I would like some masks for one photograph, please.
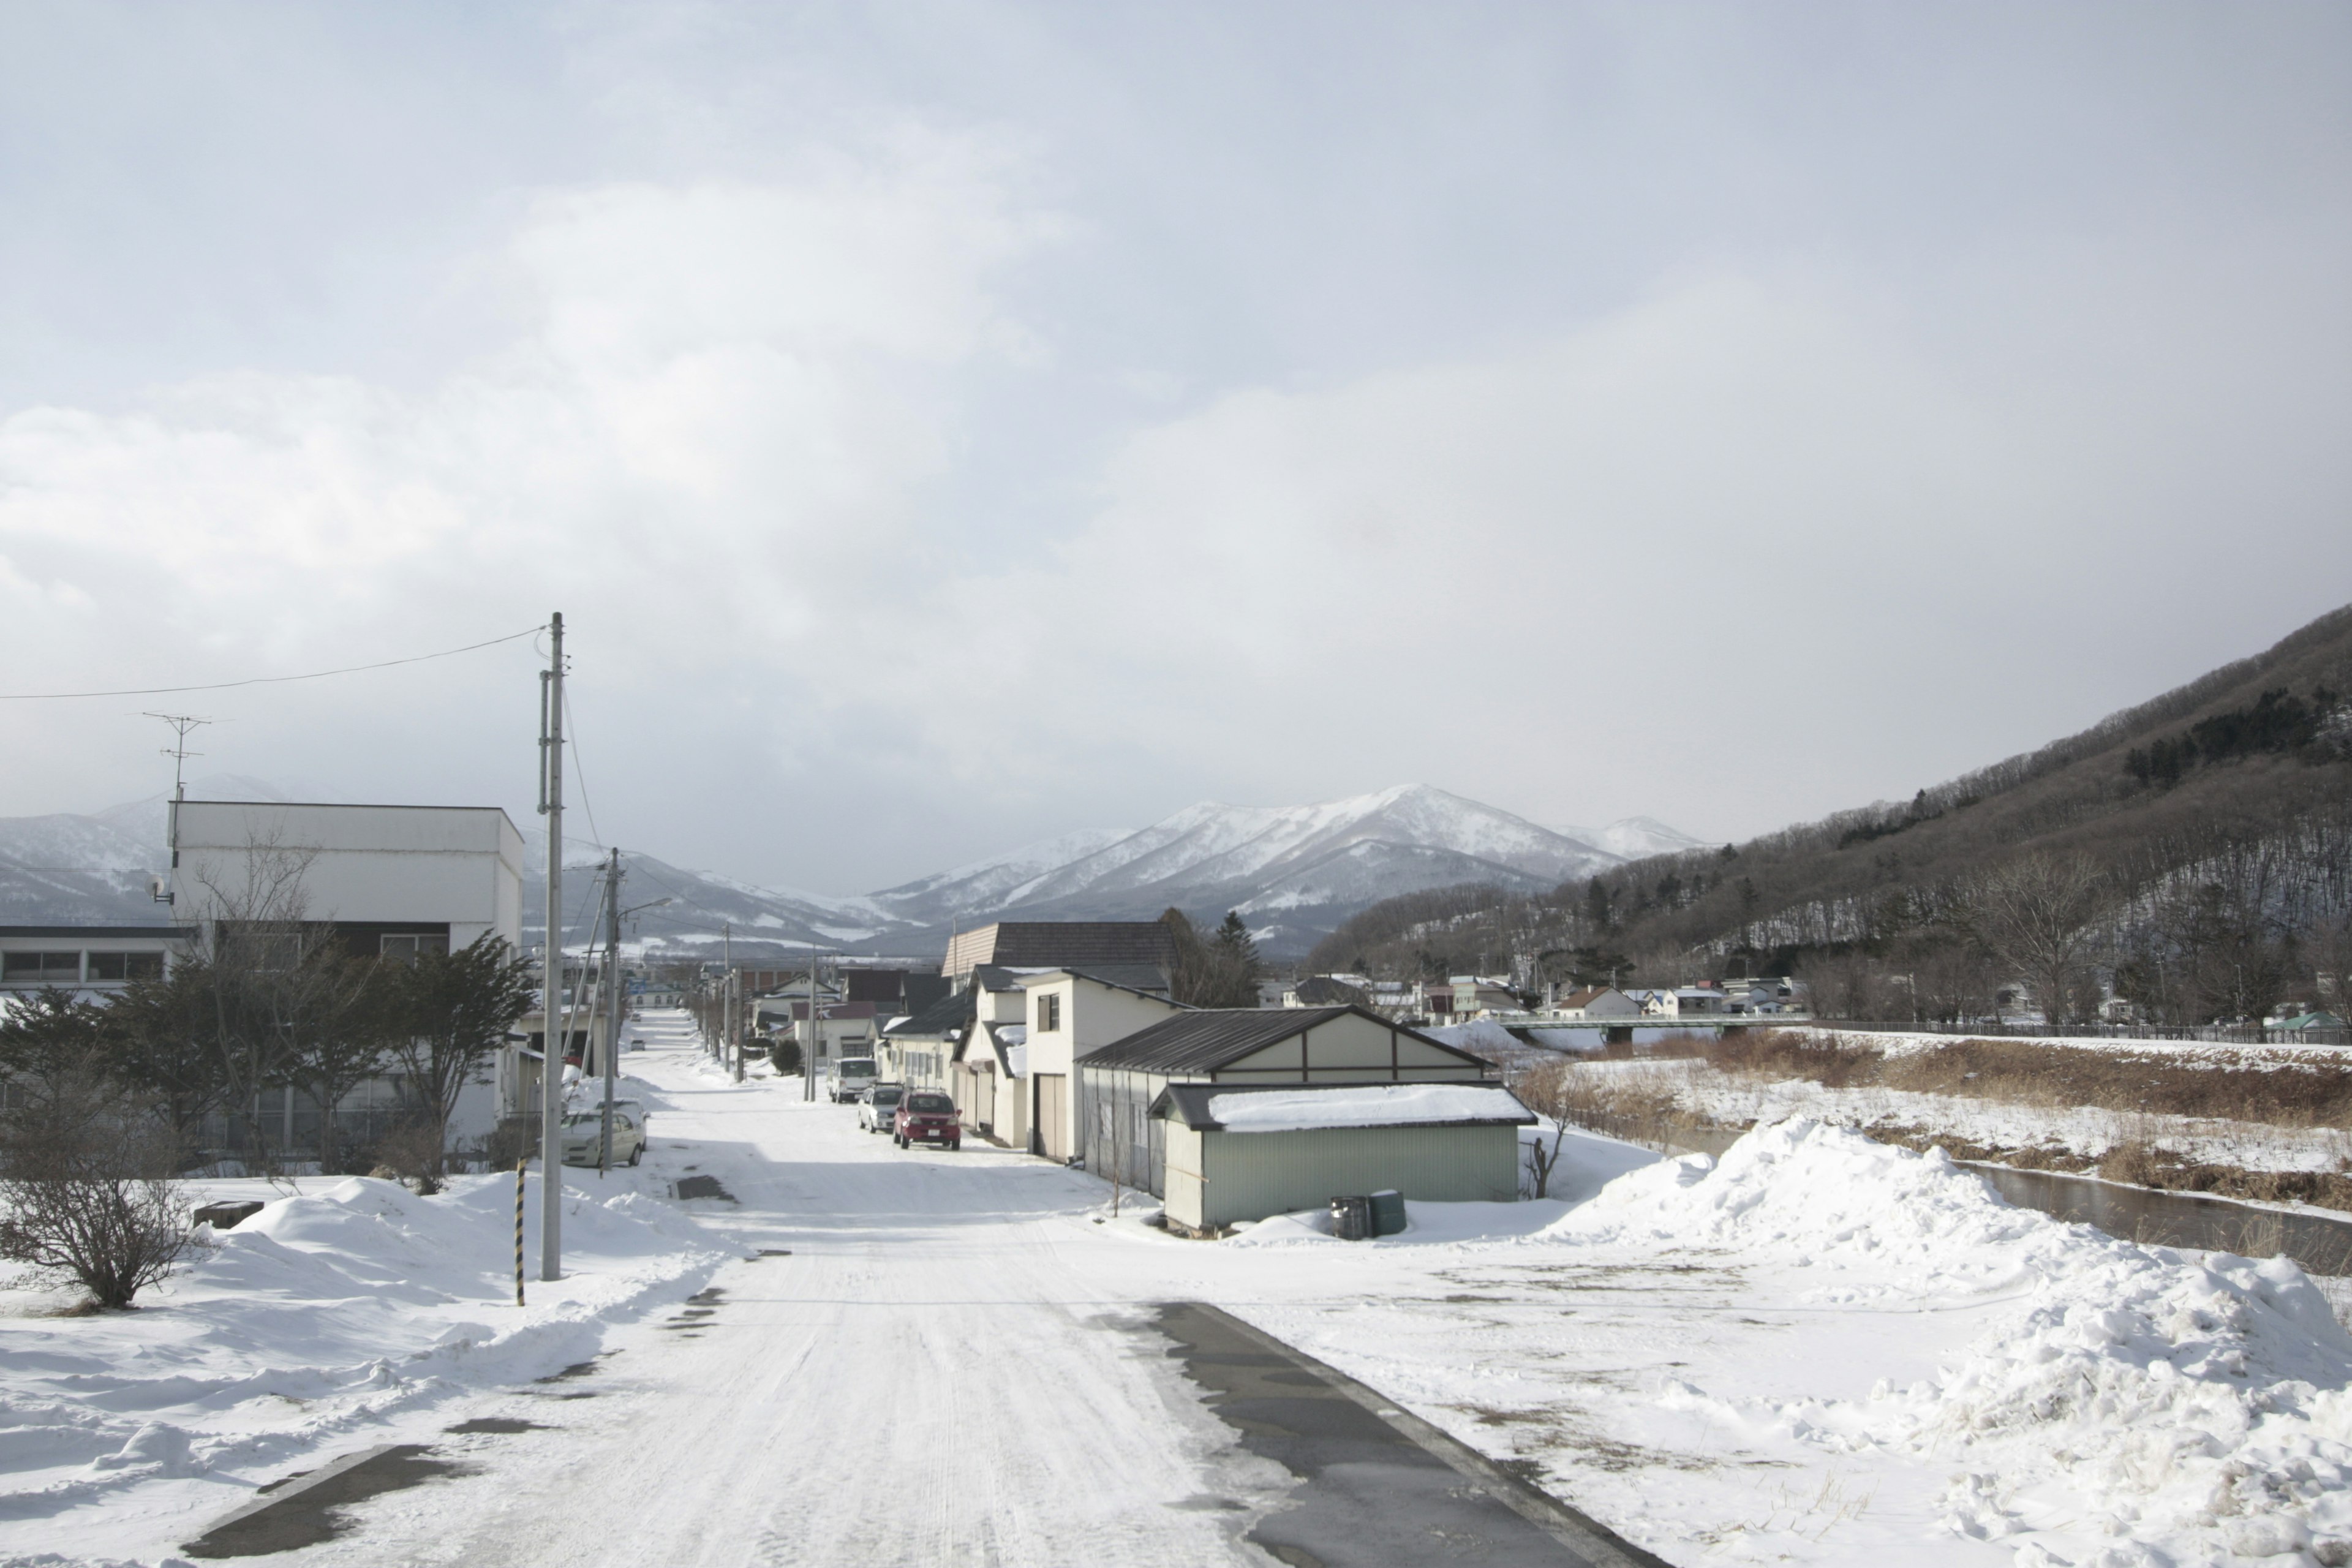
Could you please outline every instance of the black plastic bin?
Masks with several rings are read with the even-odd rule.
[[[1371,1201],[1369,1196],[1335,1196],[1330,1200],[1331,1233],[1338,1239],[1358,1241],[1370,1238],[1374,1233]]]
[[[1375,1237],[1401,1234],[1407,1228],[1407,1216],[1404,1200],[1398,1190],[1391,1189],[1370,1194],[1369,1200],[1371,1221],[1371,1233]]]

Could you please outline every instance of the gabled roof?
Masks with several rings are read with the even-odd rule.
[[[1170,994],[1170,985],[1163,973],[1154,967],[1135,965],[1097,965],[1023,973],[1021,985],[1056,982],[1065,975],[1084,979],[1098,984],[1173,1006],[1187,1007],[1191,1005],[1175,1003]]]
[[[1137,963],[1167,966],[1174,958],[1173,932],[1157,921],[999,921],[975,934],[987,938],[987,963],[1013,966],[1056,966]]]
[[[894,1040],[911,1037],[943,1038],[951,1031],[969,1029],[976,1016],[976,994],[968,990],[951,994],[913,1015],[894,1023],[883,1030],[884,1037]]]
[[[1490,1066],[1484,1058],[1398,1025],[1361,1005],[1349,1005],[1318,1008],[1202,1009],[1175,1015],[1076,1058],[1081,1066],[1127,1068],[1159,1073],[1212,1072],[1255,1052],[1346,1016],[1356,1016],[1482,1068]]]
[[[1363,989],[1327,975],[1314,975],[1299,982],[1293,990],[1301,1005],[1325,1005],[1360,1003],[1367,999],[1367,994]]]

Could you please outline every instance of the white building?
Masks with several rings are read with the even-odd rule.
[[[136,979],[163,976],[178,953],[184,952],[191,932],[179,926],[160,924],[137,926],[0,925],[0,994],[28,992],[55,986],[85,1000],[103,1000]]]
[[[173,917],[200,934],[211,922],[261,919],[325,924],[359,956],[396,958],[460,949],[485,936],[497,936],[520,950],[524,841],[502,808],[184,801],[172,807],[170,889]],[[449,1123],[452,1144],[473,1142],[489,1134],[499,1120],[527,1114],[537,1079],[519,1043],[500,1053],[493,1079],[467,1089]],[[391,1113],[394,1085],[366,1085],[352,1098],[373,1115]],[[290,1091],[284,1091],[282,1112],[290,1144],[299,1110]]]

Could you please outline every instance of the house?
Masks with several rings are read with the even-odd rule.
[[[1036,969],[1070,965],[1096,972],[1107,967],[1156,969],[1165,985],[1175,959],[1172,932],[1159,921],[1050,921],[1024,922],[999,921],[952,937],[940,973],[960,985],[968,982],[974,969],[982,965]]]
[[[1521,1003],[1517,994],[1499,979],[1475,976],[1452,976],[1450,980],[1450,1011],[1454,1016],[1470,1017],[1487,1012],[1515,1012],[1520,1010]]]
[[[2298,1005],[2282,1011],[2282,1015],[2263,1019],[2263,1028],[2293,1037],[2297,1043],[2340,1045],[2351,1043],[2344,1020],[2323,1009]]]
[[[1500,1084],[1461,1082],[1261,1084],[1185,1082],[1164,1087],[1150,1108],[1163,1172],[1163,1211],[1172,1229],[1211,1235],[1234,1224],[1322,1205],[1331,1195],[1394,1190],[1407,1199],[1433,1202],[1512,1202],[1518,1194],[1518,1129],[1538,1120]]]
[[[53,986],[70,992],[84,1000],[104,1000],[135,979],[162,977],[195,936],[192,927],[155,923],[152,925],[0,925],[0,993],[26,992]]]
[[[1279,1005],[1286,1007],[1305,1007],[1370,1004],[1371,996],[1366,990],[1334,976],[1319,975],[1306,978],[1284,989],[1280,994]]]
[[[1143,966],[1107,967],[1102,971],[1072,968],[1025,974],[1022,979],[1025,1005],[1023,1016],[1025,1079],[1022,1086],[1024,1146],[1048,1158],[1066,1161],[1082,1148],[1076,1080],[1076,1063],[1089,1054],[1170,1018],[1193,1012],[1171,1000],[1165,984],[1150,985],[1156,972]],[[1279,1010],[1243,1009],[1244,1016],[1280,1016]]]
[[[977,986],[954,991],[917,1013],[887,1021],[881,1029],[874,1048],[877,1077],[883,1081],[935,1083],[950,1080],[951,1068],[977,1026],[981,992]],[[966,1121],[975,1121],[970,1110],[965,1110]]]
[[[1486,1083],[1495,1076],[1491,1063],[1358,1006],[1181,1011],[1076,1057],[1076,1103],[1068,1133],[1070,1152],[1098,1175],[1157,1194],[1163,1192],[1164,1123],[1150,1113],[1162,1090],[1178,1082],[1242,1085],[1392,1082]],[[1032,1030],[1031,1062],[1040,1071],[1039,1036]]]
[[[1562,1017],[1600,1020],[1630,1020],[1643,1016],[1643,1006],[1630,995],[1611,986],[1586,986],[1559,995],[1553,1010]]]
[[[295,921],[325,927],[357,955],[394,960],[461,948],[493,935],[521,947],[523,840],[502,808],[180,801],[171,809],[169,895],[174,915],[205,942],[237,922]],[[453,1146],[479,1142],[501,1121],[530,1113],[536,1091],[536,1062],[525,1055],[526,1041],[511,1037],[488,1079],[467,1089],[448,1125]],[[401,1106],[396,1079],[368,1083],[333,1109],[342,1143],[355,1148],[389,1128]],[[316,1135],[319,1110],[289,1088],[264,1091],[261,1118],[277,1120],[281,1147],[302,1147]]]
[[[780,1031],[798,1042],[820,1076],[832,1060],[875,1056],[879,1023],[872,1002],[828,1002],[820,990],[814,1028],[809,1023],[810,1005],[806,997],[776,996],[755,999],[750,1005],[755,1032]]]

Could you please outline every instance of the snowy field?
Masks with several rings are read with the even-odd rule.
[[[656,1134],[647,1168],[606,1181],[576,1172],[571,1279],[510,1306],[512,1182],[488,1178],[426,1200],[376,1184],[316,1184],[240,1229],[151,1308],[111,1319],[0,1319],[0,1563],[172,1562],[179,1544],[259,1485],[379,1442],[432,1442],[457,1473],[355,1505],[348,1534],[271,1560],[290,1563],[1266,1563],[1246,1531],[1286,1496],[1290,1478],[1243,1452],[1177,1371],[1150,1317],[1159,1301],[1212,1300],[1359,1378],[1675,1563],[2176,1565],[2352,1562],[2352,1339],[2293,1267],[2148,1250],[2003,1205],[1965,1170],[1805,1120],[1758,1131],[1716,1163],[1575,1136],[1556,1200],[1512,1205],[1412,1205],[1408,1232],[1369,1244],[1333,1241],[1312,1215],[1273,1219],[1219,1244],[1171,1239],[1087,1176],[985,1146],[900,1152],[791,1082],[729,1083],[660,1026],[638,1072]],[[680,1205],[658,1194],[689,1166],[719,1178],[736,1201]],[[554,1385],[530,1381],[594,1357],[595,1371]]]

